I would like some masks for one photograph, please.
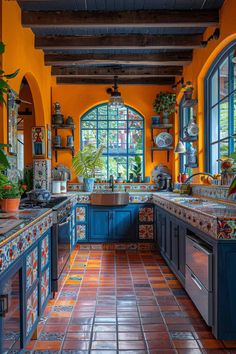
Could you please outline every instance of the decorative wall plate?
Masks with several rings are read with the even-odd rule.
[[[163,132],[159,134],[154,138],[154,141],[157,146],[157,147],[162,148],[163,148],[167,147],[171,145],[173,141],[173,139],[172,135],[166,132]]]

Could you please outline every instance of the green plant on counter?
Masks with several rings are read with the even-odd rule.
[[[82,151],[78,151],[72,160],[72,165],[76,175],[78,176],[82,176],[85,178],[95,178],[96,171],[101,170],[102,170],[104,164],[101,157],[104,149],[104,145],[100,145],[98,149],[93,145],[89,144],[90,145],[86,145]]]
[[[11,88],[9,84],[8,85],[8,80],[13,78],[16,77],[19,71],[19,69],[16,70],[16,71],[10,74],[4,74],[6,73],[2,70],[0,70],[0,104],[2,103],[6,104],[6,102],[4,98],[4,94],[7,94]],[[5,51],[5,44],[2,42],[0,42],[0,55],[2,55]]]
[[[135,156],[134,161],[133,163],[132,161],[132,171],[134,176],[137,177],[140,175],[141,175],[142,171],[142,167],[141,158],[140,156]]]
[[[20,198],[22,194],[23,194],[26,188],[26,186],[21,183],[13,182],[11,182],[7,176],[2,175],[0,179],[0,199],[11,199]]]
[[[27,187],[26,190],[29,191],[33,189],[33,169],[32,165],[28,166],[25,166],[24,170],[23,179],[23,185],[24,183]]]
[[[160,113],[165,112],[169,115],[175,112],[176,110],[176,94],[174,93],[165,92],[161,91],[159,95],[157,95],[153,103],[153,108],[155,112],[159,114]]]

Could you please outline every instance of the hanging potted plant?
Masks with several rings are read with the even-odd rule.
[[[181,91],[182,91],[184,95],[184,99],[187,100],[185,101],[192,100],[192,96],[193,92],[194,89],[191,81],[187,81],[187,82],[182,84]]]
[[[103,163],[101,156],[104,149],[104,145],[100,145],[98,149],[96,149],[94,145],[90,144],[86,145],[82,151],[78,151],[74,158],[72,160],[72,165],[77,176],[83,176],[84,191],[89,192],[93,192],[96,171],[100,170],[102,169],[104,164]]]
[[[168,124],[169,122],[169,115],[170,115],[175,112],[176,108],[176,95],[175,93],[163,92],[161,91],[159,95],[157,95],[153,103],[153,108],[156,113],[162,113],[163,119],[163,124]]]

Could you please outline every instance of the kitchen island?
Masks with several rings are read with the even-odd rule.
[[[18,352],[25,346],[36,330],[39,319],[42,314],[50,296],[51,288],[51,237],[52,213],[50,209],[42,209],[38,210],[30,209],[25,209],[15,213],[0,213],[0,228],[1,232],[0,239],[0,315],[1,327],[0,350],[1,354],[10,350]]]

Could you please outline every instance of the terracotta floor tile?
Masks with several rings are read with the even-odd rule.
[[[145,342],[143,341],[119,341],[118,346],[120,351],[121,350],[145,350],[146,348]]]
[[[61,348],[61,346],[62,342],[56,341],[37,341],[36,345],[35,343],[35,348],[33,349],[38,350],[43,350],[47,349],[48,350],[58,350],[58,352]]]
[[[133,250],[114,250],[114,244],[95,245],[96,249],[81,250],[86,244],[77,246],[71,258],[71,269],[64,279],[64,283],[61,289],[54,299],[49,302],[39,326],[40,331],[38,340],[29,342],[27,349],[40,353],[81,354],[148,354],[236,354],[235,342],[225,342],[225,347],[221,341],[216,341],[209,328],[204,321],[181,285],[157,251]]]

